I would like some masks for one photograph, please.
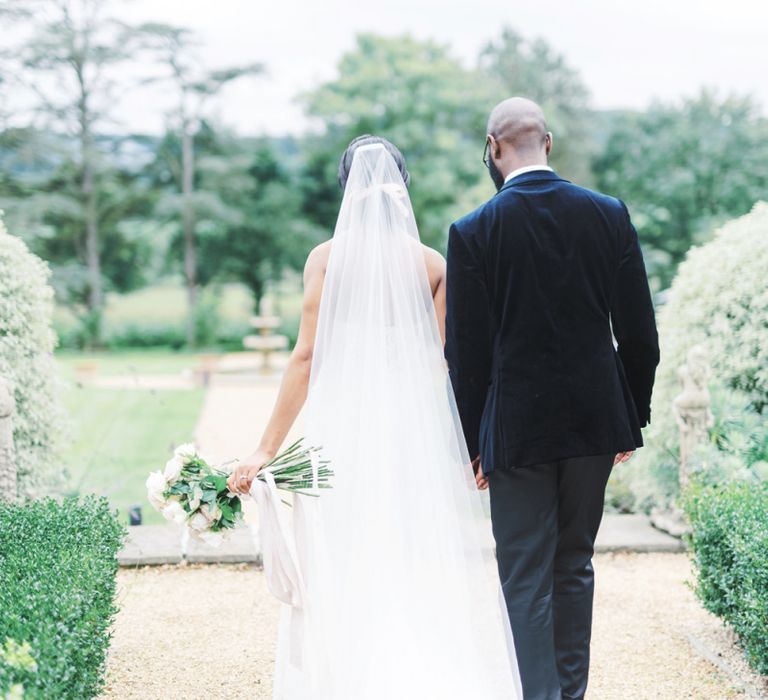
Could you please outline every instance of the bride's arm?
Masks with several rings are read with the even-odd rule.
[[[446,267],[445,258],[433,248],[422,244],[421,248],[424,255],[424,263],[427,267],[427,276],[429,279],[429,287],[432,292],[432,300],[435,306],[435,314],[437,317],[437,327],[440,332],[440,338],[445,348],[445,311],[446,307],[445,300],[445,274]]]
[[[445,333],[446,305],[446,286],[445,273],[443,270],[443,274],[433,294],[434,302],[442,344],[444,347],[446,338]]]
[[[424,256],[437,319],[440,336],[443,346],[445,346],[446,292],[446,262],[442,255],[433,249],[423,245]]]
[[[263,465],[275,456],[301,410],[306,399],[313,353],[318,314],[327,258],[327,245],[321,245],[310,253],[304,269],[304,295],[300,327],[297,341],[284,374],[277,399],[272,414],[256,451],[240,462],[228,481],[230,490],[246,494],[250,489],[251,482]]]

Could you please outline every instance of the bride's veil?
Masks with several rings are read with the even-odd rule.
[[[311,501],[300,537],[308,604],[304,615],[305,631],[290,642],[307,648],[292,651],[294,666],[281,669],[285,697],[343,698],[504,698],[521,697],[507,618],[502,612],[488,526],[474,481],[443,356],[443,351],[424,255],[406,185],[392,156],[382,144],[360,145],[354,155],[338,219],[324,281],[306,411],[307,439],[321,446],[335,473],[332,488]]]

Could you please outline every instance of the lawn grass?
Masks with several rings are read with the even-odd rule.
[[[100,376],[178,374],[191,370],[200,363],[200,354],[179,351],[175,352],[166,349],[148,349],[144,350],[89,352],[62,350],[56,352],[56,358],[59,362],[61,376],[67,380],[74,380],[77,366],[94,363]]]
[[[172,282],[165,282],[125,294],[108,294],[104,317],[106,327],[130,324],[183,325],[187,312],[186,292],[180,284]],[[218,313],[222,320],[233,322],[242,321],[246,323],[253,311],[253,304],[250,292],[241,284],[226,284],[214,289],[205,290],[204,295],[219,295]],[[55,315],[55,326],[62,328],[69,328],[77,326],[77,320],[69,308],[57,304]]]
[[[180,285],[164,284],[138,290],[129,294],[110,296],[106,311],[107,322],[121,323],[145,321],[170,322],[182,322],[186,317],[187,309],[186,292]],[[253,312],[253,303],[251,295],[243,285],[235,284],[226,284],[216,288],[205,289],[203,297],[214,295],[219,297],[218,311],[220,318],[225,321],[247,320]]]
[[[106,496],[119,511],[121,520],[127,518],[127,509],[134,504],[142,505],[145,523],[157,523],[163,520],[148,503],[144,483],[149,472],[163,467],[174,445],[191,440],[201,410],[204,393],[203,389],[154,391],[130,388],[112,389],[83,386],[65,379],[79,359],[73,352],[61,360],[65,378],[64,405],[70,417],[71,441],[64,453],[64,465],[69,473],[68,490],[73,493],[93,493]],[[160,371],[164,373],[196,361],[193,355],[153,353],[121,353],[99,356],[100,368],[119,374],[122,367],[138,367],[141,374]]]

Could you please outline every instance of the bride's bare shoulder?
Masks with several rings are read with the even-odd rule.
[[[328,240],[320,244],[311,250],[307,258],[305,265],[305,276],[317,273],[324,274],[327,267],[332,240]]]
[[[434,291],[444,278],[446,273],[446,263],[445,259],[438,251],[423,244],[422,245],[423,252],[431,287]]]
[[[428,263],[431,262],[436,265],[445,265],[445,259],[441,253],[434,249],[424,244],[421,244],[425,257]]]

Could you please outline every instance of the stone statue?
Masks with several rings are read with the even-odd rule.
[[[690,348],[687,357],[687,364],[679,368],[678,375],[682,384],[682,392],[673,400],[673,411],[680,433],[680,463],[679,480],[681,492],[689,485],[693,457],[698,446],[706,443],[709,429],[714,426],[714,418],[711,409],[711,399],[707,384],[710,372],[706,350],[701,344]]]
[[[0,376],[0,500],[13,501],[17,500],[17,477],[14,444],[13,439],[13,414],[15,410],[15,401],[10,383]]]

